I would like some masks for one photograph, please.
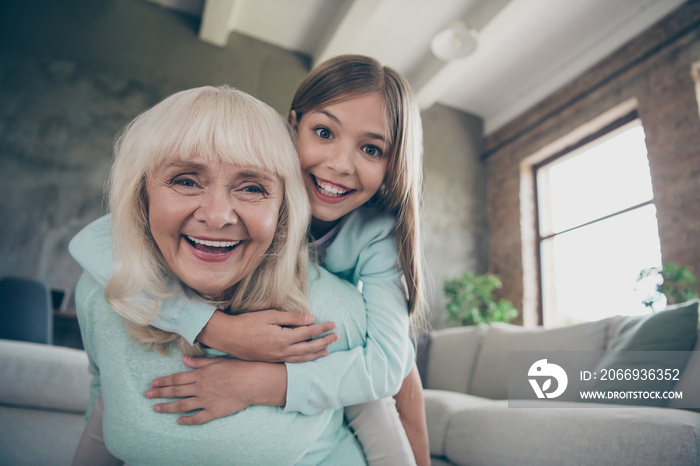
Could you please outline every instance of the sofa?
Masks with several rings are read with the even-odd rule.
[[[497,324],[437,330],[425,335],[418,345],[418,363],[423,381],[432,465],[700,465],[700,412],[682,408],[676,399],[664,407],[616,407],[608,405],[546,400],[547,408],[511,408],[508,399],[508,353],[548,350],[580,351],[593,354],[610,352],[620,340],[623,333],[642,334],[645,327],[657,328],[651,317],[635,323],[634,318],[617,317],[558,329],[524,329],[515,325]],[[86,354],[81,350],[49,345],[6,340],[0,342],[0,465],[69,465],[84,425],[84,414],[89,401],[89,374]],[[684,391],[684,403],[700,408],[700,356],[696,302],[694,315],[685,315],[685,333],[673,329],[661,333],[661,340],[667,339],[678,348],[681,340],[693,350],[674,389]]]
[[[616,317],[556,329],[526,328],[502,323],[435,330],[418,339],[418,365],[423,382],[432,465],[436,466],[459,465],[700,465],[700,389],[700,333],[697,314],[698,302],[694,301],[647,317]],[[574,397],[531,401],[522,408],[509,394],[509,382],[513,382],[513,368],[508,366],[515,356],[530,354],[535,358],[545,354],[586,355],[593,358],[589,363],[600,370],[600,364],[613,364],[611,359],[642,354],[681,356],[679,380],[670,382],[672,391],[683,393],[683,399],[650,401],[651,405],[639,406],[640,401],[587,402]],[[596,380],[576,381],[573,376],[578,388],[602,383]]]
[[[88,364],[87,356],[84,351],[72,348],[10,340],[0,340],[0,464],[11,466],[53,466],[70,465],[74,451],[84,426],[84,414],[89,402],[89,385],[91,378],[87,370]]]

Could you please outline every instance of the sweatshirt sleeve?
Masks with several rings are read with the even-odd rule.
[[[88,371],[92,376],[90,384],[90,401],[85,416],[86,421],[89,417],[95,402],[101,391],[99,364],[98,356],[93,348],[94,344],[92,331],[93,325],[93,317],[91,313],[92,308],[90,304],[93,295],[99,290],[99,286],[95,282],[89,275],[83,273],[78,282],[75,289],[76,311],[84,349],[88,357]]]
[[[402,282],[395,237],[393,233],[394,219],[388,215],[362,208],[358,209],[349,216],[336,238],[326,251],[323,265],[326,269],[356,285],[361,283],[366,312],[366,325],[367,331],[365,345],[334,353],[318,360],[296,364],[287,363],[288,382],[286,411],[314,414],[326,409],[338,409],[342,407],[375,400],[397,394],[406,375],[410,372],[415,354],[409,335],[409,315],[407,301]],[[310,296],[312,311],[314,307],[313,296]]]
[[[71,241],[69,245],[69,251],[73,257],[79,264],[102,288],[106,287],[114,272],[113,251],[113,241],[111,225],[111,217],[107,215],[96,220],[80,231]],[[193,298],[189,298],[182,292],[178,292],[163,300],[161,307],[152,325],[159,329],[179,334],[187,340],[190,344],[194,344],[196,338],[213,315],[216,307],[208,303]],[[174,291],[179,289],[179,284],[174,280],[170,280],[168,284],[169,288]]]

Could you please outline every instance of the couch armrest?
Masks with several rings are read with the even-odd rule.
[[[448,430],[452,416],[460,411],[477,406],[488,405],[491,401],[486,399],[449,391],[429,389],[424,389],[424,395],[427,427],[428,431],[430,450],[431,456],[445,456],[445,450]]]
[[[0,340],[0,378],[3,382],[0,386],[0,404],[4,405],[80,413],[84,413],[89,403],[91,377],[88,371],[88,360],[85,352],[77,349],[41,344],[8,340]]]

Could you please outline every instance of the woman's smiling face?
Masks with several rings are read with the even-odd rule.
[[[298,123],[298,148],[302,170],[313,217],[312,229],[321,234],[350,212],[370,200],[379,189],[384,181],[387,171],[390,145],[386,139],[388,132],[386,128],[383,96],[379,93],[368,93],[332,104],[304,113]],[[292,111],[292,119],[296,121],[296,114]]]
[[[260,168],[245,167],[201,158],[166,163],[147,176],[148,214],[151,233],[168,266],[182,282],[203,295],[224,300],[233,287],[259,264],[273,239],[283,198],[283,182],[275,174]]]

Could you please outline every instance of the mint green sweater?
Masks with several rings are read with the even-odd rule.
[[[131,339],[125,329],[123,320],[105,301],[102,286],[84,272],[76,288],[76,305],[85,348],[90,360],[90,370],[93,374],[92,392],[93,400],[101,391],[104,401],[104,440],[110,452],[132,466],[184,464],[288,465],[295,464],[351,465],[366,464],[361,448],[344,422],[342,410],[323,410],[314,415],[286,412],[276,407],[252,406],[237,414],[196,426],[181,426],[175,421],[180,414],[166,414],[153,412],[154,403],[171,400],[151,400],[143,396],[153,378],[187,370],[181,360],[182,354],[175,350],[167,357],[145,350]],[[311,272],[309,298],[317,318],[336,321],[339,339],[329,347],[331,352],[344,351],[365,344],[366,324],[364,302],[355,287],[320,268],[314,268]]]
[[[327,248],[322,263],[325,269],[356,286],[362,284],[362,295],[366,312],[366,337],[363,344],[314,361],[298,364],[287,364],[288,384],[285,411],[312,415],[327,409],[334,409],[380,399],[397,393],[405,376],[410,372],[415,354],[409,338],[409,320],[406,297],[401,280],[402,271],[399,264],[393,216],[361,206],[343,219],[337,236]],[[104,287],[113,274],[112,239],[110,216],[105,216],[86,226],[70,243],[70,251],[76,261]],[[195,299],[186,299],[181,293],[164,301],[153,326],[179,334],[192,343],[215,311],[215,307]],[[336,301],[336,306],[328,314],[320,315],[317,311],[318,300],[313,300],[310,305],[318,323],[325,320],[336,321],[336,311],[340,314],[344,309],[344,302]]]

